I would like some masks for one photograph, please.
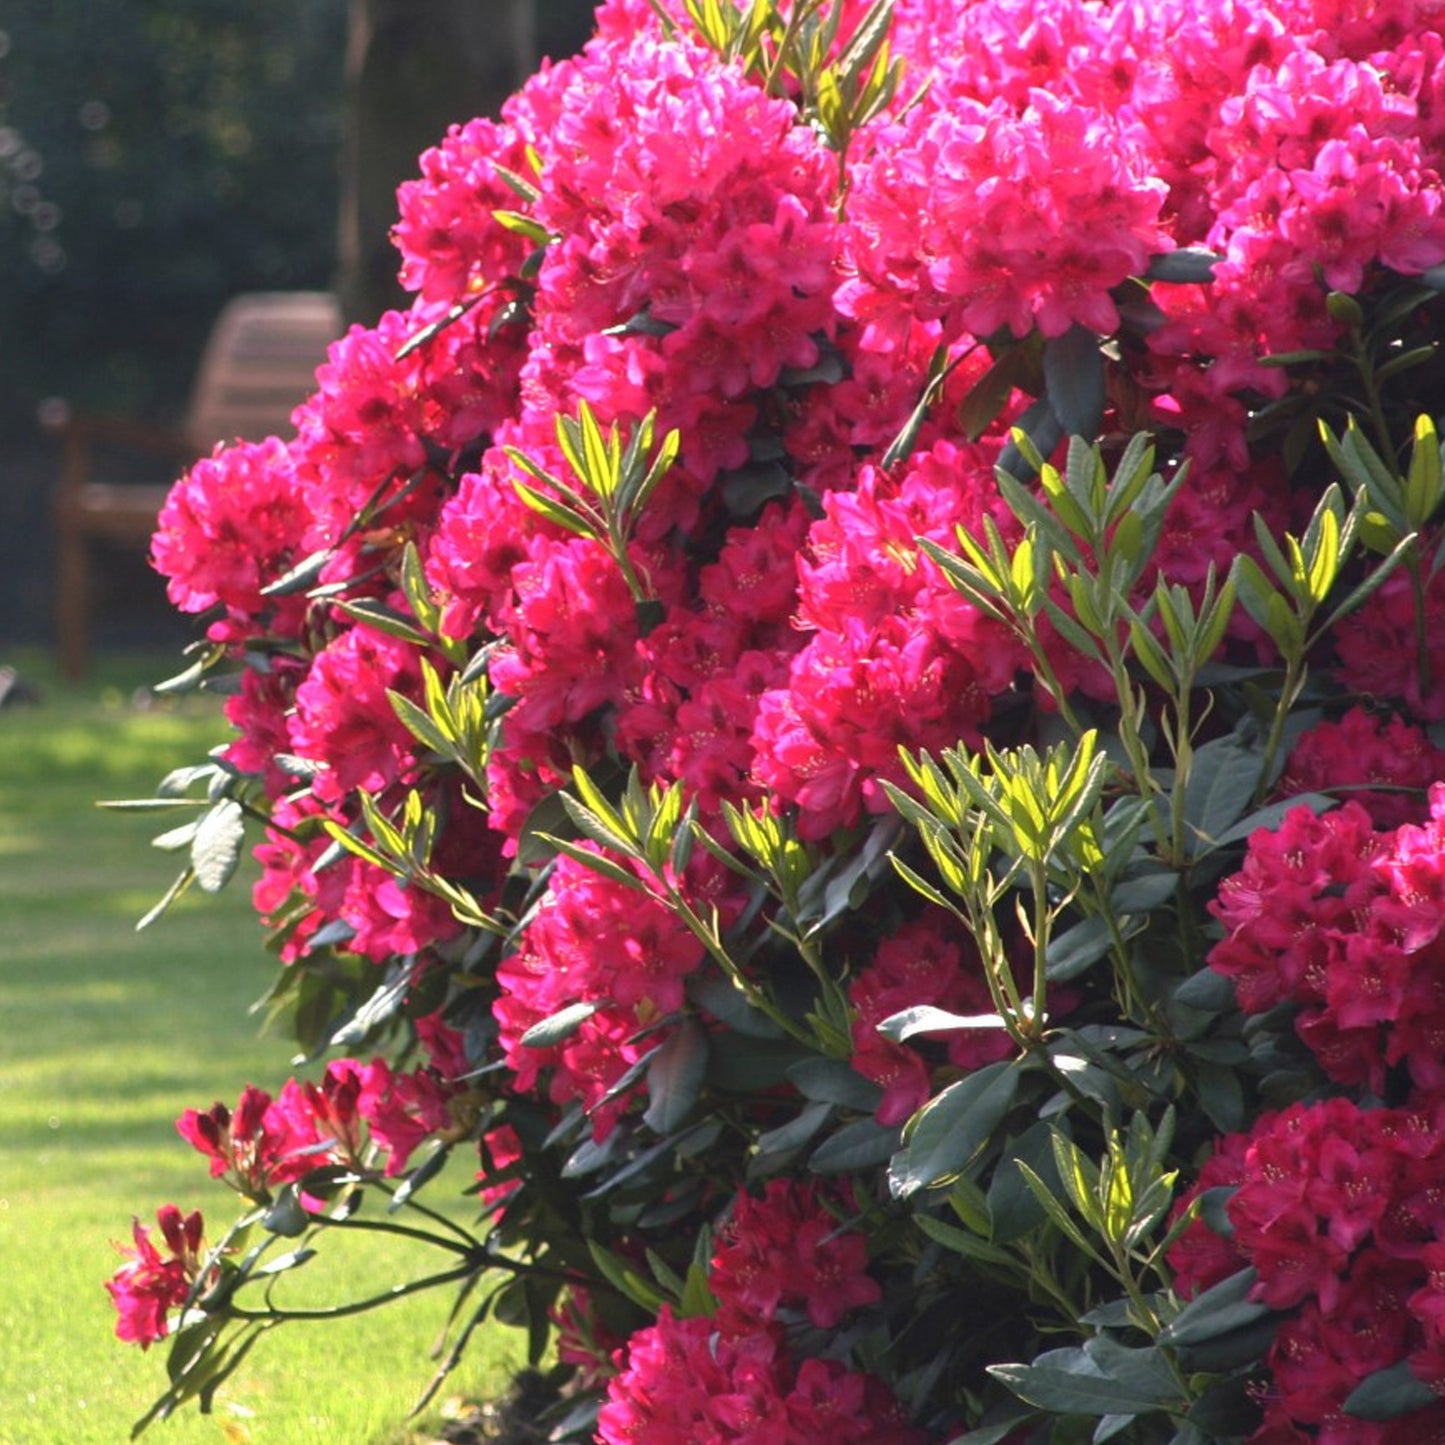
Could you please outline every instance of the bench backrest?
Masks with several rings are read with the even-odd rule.
[[[268,435],[289,436],[291,411],[315,389],[315,370],[326,358],[326,346],[344,333],[345,326],[337,298],[328,292],[245,293],[228,303],[218,318],[204,350],[188,415],[187,430],[200,452],[209,452],[216,441],[258,440]]]

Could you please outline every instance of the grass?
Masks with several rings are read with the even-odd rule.
[[[97,812],[98,797],[147,796],[167,769],[196,759],[224,735],[224,721],[206,700],[139,705],[137,688],[169,671],[170,658],[106,660],[86,688],[61,686],[38,657],[8,658],[42,685],[41,703],[0,709],[0,1262],[0,1371],[7,1407],[0,1414],[0,1445],[116,1445],[165,1385],[162,1349],[144,1354],[113,1339],[113,1313],[102,1283],[119,1261],[113,1242],[128,1239],[132,1214],[150,1222],[162,1202],[201,1208],[217,1231],[235,1216],[237,1202],[173,1130],[182,1108],[234,1100],[244,1082],[276,1089],[288,1073],[285,1041],[259,1038],[246,1008],[263,990],[273,969],[241,879],[218,898],[186,897],[170,915],[139,936],[132,926],[171,881],[174,860],[147,846],[160,827],[153,816]],[[432,1438],[435,1430],[401,1425],[431,1367],[427,1353],[451,1301],[424,1293],[362,1316],[274,1331],[223,1388],[209,1417],[189,1406],[146,1434],[155,1445],[393,1445]],[[388,1239],[348,1236],[344,1258],[314,1261],[298,1278],[312,1305],[369,1293],[436,1267]],[[506,1334],[480,1339],[458,1385],[482,1394],[497,1391],[520,1352],[518,1343]]]

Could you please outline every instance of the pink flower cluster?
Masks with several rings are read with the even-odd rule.
[[[565,856],[556,863],[544,901],[518,947],[497,969],[503,992],[496,1005],[501,1044],[517,1090],[532,1091],[544,1069],[551,1069],[550,1097],[558,1105],[578,1098],[592,1115],[595,1134],[603,1138],[630,1102],[630,1091],[615,1089],[622,1075],[659,1044],[666,1031],[658,1026],[683,1008],[685,979],[702,963],[703,947],[678,918],[658,902]],[[526,1030],[577,1002],[597,1007],[567,1039],[546,1048],[527,1044]]]
[[[1363,806],[1355,801],[1320,816],[1304,805],[1288,811],[1276,831],[1260,830],[1251,836],[1241,870],[1225,879],[1211,908],[1227,931],[1209,955],[1210,966],[1233,981],[1241,1008],[1255,1014],[1288,1002],[1297,1009],[1295,1028],[1329,1078],[1340,1084],[1362,1085],[1383,1096],[1388,1070],[1401,1070],[1414,1087],[1438,1091],[1445,1083],[1445,870],[1445,784],[1431,786],[1429,820],[1380,832]]]
[[[1005,326],[1021,338],[1036,328],[1046,337],[1059,336],[1076,324],[1109,334],[1120,319],[1110,292],[1127,278],[1144,273],[1151,257],[1175,245],[1160,218],[1169,187],[1156,175],[1156,159],[1143,128],[1070,97],[1036,88],[1019,102],[998,98],[985,102],[967,87],[941,84],[937,97],[912,110],[856,174],[848,266],[857,278],[839,299],[848,315],[876,320],[905,303],[923,319],[941,318],[947,335],[987,336]]]
[[[1301,736],[1291,752],[1275,790],[1283,798],[1319,791],[1334,792],[1343,800],[1354,801],[1367,809],[1377,829],[1391,829],[1405,822],[1419,823],[1428,811],[1426,792],[1432,783],[1445,777],[1445,751],[1430,740],[1428,734],[1396,714],[1381,718],[1356,705],[1336,721],[1322,721]]]
[[[1259,1389],[1265,1416],[1252,1445],[1289,1445],[1314,1439],[1361,1445],[1409,1445],[1445,1428],[1445,1403],[1379,1425],[1343,1415],[1342,1405],[1368,1376],[1407,1360],[1415,1375],[1437,1391],[1445,1382],[1445,1136],[1439,1096],[1412,1109],[1364,1109],[1341,1097],[1261,1116],[1249,1133],[1223,1139],[1203,1171],[1197,1189],[1231,1188],[1226,1209],[1233,1233],[1227,1242],[1195,1219],[1170,1252],[1181,1291],[1193,1296],[1248,1264],[1259,1275],[1251,1295],[1274,1309],[1289,1310],[1264,1360],[1271,1379]]]
[[[210,1174],[255,1203],[271,1203],[278,1189],[334,1166],[356,1177],[402,1175],[415,1151],[430,1139],[451,1143],[472,1135],[480,1104],[467,1079],[471,1071],[460,1035],[432,1015],[416,1023],[429,1062],[401,1073],[380,1057],[365,1065],[347,1057],[330,1061],[319,1082],[290,1078],[276,1096],[255,1086],[244,1087],[234,1109],[218,1100],[209,1110],[186,1109],[175,1122],[179,1135],[210,1160]],[[169,1316],[184,1303],[194,1285],[204,1255],[200,1212],[183,1217],[171,1204],[159,1210],[158,1220],[169,1255],[162,1255],[143,1226],[135,1223],[133,1256],[106,1284],[118,1311],[117,1337],[147,1346],[167,1334]],[[516,1157],[514,1133],[505,1127],[487,1134],[482,1147],[493,1172],[501,1172]],[[500,1208],[516,1185],[511,1179],[493,1182],[486,1171],[481,1178],[483,1199]],[[323,1201],[302,1192],[302,1207],[320,1211]]]
[[[782,1323],[802,1311],[815,1328],[831,1329],[854,1310],[878,1301],[882,1291],[867,1271],[867,1246],[861,1234],[849,1231],[828,1206],[843,1207],[816,1186],[775,1179],[760,1198],[740,1193],[714,1252],[707,1282],[718,1303],[717,1315],[680,1318],[664,1306],[655,1325],[635,1333],[619,1356],[598,1423],[598,1440],[607,1445],[646,1440],[672,1445],[801,1445],[814,1440],[922,1445],[928,1436],[910,1425],[882,1382],[826,1358],[795,1358]]]
[[[833,1329],[849,1312],[882,1299],[880,1286],[868,1273],[867,1244],[861,1233],[848,1231],[829,1205],[842,1212],[845,1206],[814,1184],[781,1179],[770,1181],[760,1199],[740,1193],[714,1251],[709,1272],[709,1286],[720,1303],[719,1322],[730,1322],[734,1328],[795,1316],[800,1309],[817,1329]]]
[[[416,649],[336,610],[334,596],[407,610],[397,582],[404,547],[419,548],[450,639],[492,646],[491,683],[513,703],[487,760],[489,816],[501,848],[473,878],[495,881],[531,811],[581,761],[611,750],[658,781],[683,780],[705,809],[767,792],[796,811],[802,836],[819,840],[886,806],[880,782],[900,780],[896,751],[974,739],[1016,691],[1021,655],[1009,637],[949,588],[916,545],[1001,516],[991,470],[1027,395],[1006,396],[983,436],[964,435],[953,409],[986,368],[980,337],[1119,327],[1118,288],[1172,248],[1209,245],[1224,257],[1212,286],[1153,286],[1163,323],[1124,355],[1114,423],[1152,417],[1178,433],[1197,470],[1165,527],[1170,574],[1195,578],[1248,542],[1251,511],[1280,512],[1287,479],[1244,440],[1251,398],[1284,384],[1260,355],[1334,340],[1325,286],[1362,287],[1385,266],[1410,274],[1445,258],[1438,169],[1445,126],[1419,18],[1374,32],[1299,0],[1245,10],[1231,3],[1052,7],[899,0],[893,44],[929,89],[855,138],[846,172],[795,110],[660,21],[653,6],[612,0],[584,54],[544,70],[493,120],[454,126],[401,191],[396,237],[414,304],[337,342],[291,438],[222,449],[177,484],[153,552],[178,607],[213,611],[212,639],[270,659],[231,702],[235,764],[264,774],[279,825],[265,847],[258,903],[287,932],[290,957],[333,922],[351,930],[354,951],[379,959],[447,937],[450,914],[422,891],[350,858],[314,874],[318,817],[360,831],[355,790],[439,800],[444,787],[384,698],[418,691]],[[564,475],[552,428],[585,400],[605,423],[679,429],[683,454],[642,517],[628,552],[663,620],[642,626],[622,572],[596,541],[566,534],[519,498],[509,446]],[[1403,657],[1391,583],[1340,646],[1360,686],[1420,702]],[[930,358],[941,345],[958,366],[905,464],[885,473],[877,461],[915,406]],[[265,590],[294,564],[319,552],[321,592]],[[305,797],[273,760],[284,753],[318,769]],[[464,848],[481,842],[468,809],[448,808],[448,828]],[[821,516],[790,491],[812,488]]]
[[[143,1350],[167,1335],[170,1314],[184,1305],[195,1285],[205,1257],[202,1217],[198,1210],[184,1216],[173,1203],[159,1208],[156,1220],[167,1252],[163,1254],[151,1237],[150,1230],[136,1219],[133,1226],[133,1246],[122,1250],[131,1256],[105,1285],[117,1310],[116,1337],[122,1341],[139,1344]]]
[[[926,1435],[906,1423],[895,1402],[877,1380],[827,1359],[811,1358],[796,1363],[776,1329],[758,1328],[743,1335],[725,1335],[706,1317],[679,1318],[665,1305],[656,1324],[634,1334],[598,1418],[597,1439],[605,1445],[808,1445],[821,1440],[849,1445],[923,1445]]]
[[[386,1176],[401,1175],[415,1150],[428,1139],[453,1137],[470,1129],[467,1111],[474,1104],[465,1080],[470,1070],[459,1035],[432,1015],[416,1026],[429,1054],[429,1063],[400,1074],[381,1058],[364,1065],[346,1058],[330,1061],[319,1084],[292,1078],[275,1098],[255,1086],[245,1087],[234,1110],[219,1101],[206,1111],[187,1109],[176,1122],[179,1134],[210,1159],[210,1173],[252,1200],[268,1200],[278,1186],[296,1182],[327,1164],[365,1173],[372,1168],[370,1144],[384,1157]]]
[[[1431,722],[1445,717],[1445,574],[1436,571],[1425,579],[1423,624],[1417,629],[1414,590],[1408,574],[1402,571],[1392,574],[1359,610],[1340,622],[1335,639],[1341,677],[1345,684],[1368,696],[1402,699],[1412,716]],[[1426,536],[1426,547],[1439,547],[1439,536]]]
[[[931,1005],[963,1016],[991,1013],[992,1001],[972,940],[962,940],[938,918],[926,916],[904,925],[880,945],[871,963],[849,982],[849,999],[856,1013],[852,1029],[853,1067],[884,1090],[875,1115],[882,1124],[901,1124],[927,1101],[931,1086],[930,1070],[922,1053],[910,1044],[897,1044],[879,1034],[878,1026],[891,1016],[918,1005]],[[1008,1056],[1014,1046],[1002,1030],[964,1029],[949,1033],[943,1046],[948,1062],[956,1068],[973,1069]]]

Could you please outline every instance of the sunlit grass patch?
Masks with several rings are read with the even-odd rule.
[[[0,709],[0,1252],[6,1279],[0,1295],[0,1445],[116,1445],[165,1385],[162,1347],[144,1354],[113,1339],[113,1312],[102,1282],[116,1268],[135,1213],[150,1219],[163,1202],[203,1210],[219,1231],[235,1216],[238,1203],[174,1131],[180,1110],[233,1099],[247,1081],[275,1090],[287,1077],[289,1051],[282,1040],[261,1038],[249,1009],[275,968],[249,904],[246,876],[216,897],[188,896],[174,913],[138,936],[133,925],[169,884],[178,864],[148,843],[166,824],[153,816],[102,812],[93,805],[101,797],[149,796],[166,770],[199,759],[227,733],[215,700],[154,701],[137,691],[147,679],[164,676],[169,660],[106,663],[98,681],[85,688],[63,687],[37,659],[9,659],[40,683],[41,703]],[[392,1445],[432,1367],[426,1351],[443,1324],[450,1298],[419,1296],[349,1320],[280,1331],[256,1350],[205,1418],[190,1408],[146,1436],[162,1445]],[[294,1297],[335,1303],[355,1287],[368,1295],[429,1270],[429,1262],[391,1240],[354,1235],[297,1274]],[[513,1339],[480,1339],[463,1381],[484,1390],[500,1385]]]

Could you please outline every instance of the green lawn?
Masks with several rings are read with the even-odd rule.
[[[120,1261],[113,1243],[128,1239],[132,1214],[152,1222],[161,1203],[202,1208],[217,1230],[235,1217],[235,1197],[208,1178],[205,1162],[177,1137],[172,1121],[183,1108],[233,1100],[246,1082],[276,1089],[288,1073],[286,1041],[260,1038],[246,1008],[263,990],[273,968],[241,879],[218,898],[188,897],[169,916],[138,936],[133,925],[170,882],[175,860],[147,846],[170,819],[96,811],[97,798],[148,795],[167,769],[196,759],[224,736],[224,720],[205,700],[146,704],[138,685],[172,671],[169,657],[104,662],[87,688],[59,686],[40,658],[10,658],[43,687],[39,705],[0,708],[0,1259],[5,1273],[0,1295],[0,1445],[116,1445],[164,1386],[163,1354],[117,1343],[103,1281]],[[424,1294],[362,1316],[271,1333],[224,1388],[210,1418],[188,1409],[152,1427],[145,1438],[160,1445],[218,1441],[279,1445],[390,1445],[434,1433],[406,1434],[401,1423],[431,1367],[427,1355],[450,1301]],[[318,1301],[377,1291],[435,1266],[372,1236],[350,1236],[338,1269],[319,1259],[301,1273]],[[517,1338],[505,1333],[474,1345],[472,1362],[442,1394],[495,1391],[521,1351]]]

